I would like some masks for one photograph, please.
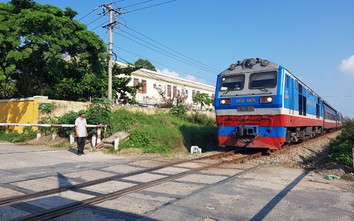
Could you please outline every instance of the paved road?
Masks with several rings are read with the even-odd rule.
[[[326,180],[318,174],[297,169],[277,167],[260,166],[251,163],[239,165],[230,165],[208,170],[153,187],[81,210],[54,220],[353,220],[354,214],[354,199],[353,184],[340,180]],[[151,156],[116,156],[104,154],[100,152],[90,152],[80,157],[75,154],[75,150],[50,149],[45,147],[27,146],[4,143],[0,143],[0,198],[32,193],[39,191],[101,178],[123,173],[139,170],[172,161],[172,158],[158,158]],[[150,180],[154,180],[193,166],[187,163],[183,166],[169,168],[151,173],[128,177],[124,179],[85,188],[79,192],[71,191],[65,192],[40,199],[34,199],[20,205],[0,207],[0,220],[9,220],[38,211],[67,203],[85,199],[131,186]]]

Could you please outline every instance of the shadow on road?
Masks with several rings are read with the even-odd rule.
[[[297,184],[311,171],[305,171],[301,174],[294,180],[288,185],[280,192],[270,201],[254,216],[249,220],[253,221],[256,221],[264,219],[276,206]]]

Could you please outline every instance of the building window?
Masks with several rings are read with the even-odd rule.
[[[173,86],[173,97],[176,97],[177,95],[177,86]]]
[[[167,88],[167,97],[171,97],[171,85],[168,85]]]
[[[134,78],[133,84],[134,86],[138,84],[139,84],[139,79],[138,78]]]
[[[146,94],[147,92],[147,84],[146,80],[142,80],[142,82],[141,93]]]

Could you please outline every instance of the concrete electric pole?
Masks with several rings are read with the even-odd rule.
[[[112,73],[113,65],[112,61],[113,47],[113,29],[116,24],[118,24],[118,22],[113,20],[119,15],[123,14],[123,12],[120,8],[118,9],[114,9],[111,4],[113,3],[109,3],[101,6],[102,7],[103,7],[105,11],[104,13],[106,14],[107,10],[109,14],[109,24],[108,24],[102,27],[104,28],[108,28],[109,33],[108,52],[109,57],[108,68],[108,99],[112,101]]]
[[[112,26],[113,18],[113,13],[114,11],[110,4],[109,7],[109,40],[108,47],[109,55],[108,72],[108,98],[111,102],[112,100],[112,71],[113,67],[112,62],[112,55],[113,37],[113,24]]]

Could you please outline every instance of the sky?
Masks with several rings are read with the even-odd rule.
[[[147,59],[161,72],[200,82],[211,85],[215,85],[217,74],[226,69],[234,62],[248,58],[263,58],[282,65],[328,102],[346,117],[354,118],[354,0],[299,0],[295,1],[273,0],[255,0],[251,1],[233,0],[121,0],[117,1],[87,0],[36,0],[37,3],[53,5],[63,9],[67,6],[80,13],[74,18],[87,25],[88,29],[96,33],[107,43],[108,39],[108,31],[100,26],[108,24],[108,15],[102,15],[103,9],[101,5],[112,2],[112,7],[120,9],[124,12],[115,19],[120,23],[114,27],[113,42],[114,60],[133,63],[140,58]],[[0,0],[4,3],[9,2]]]

